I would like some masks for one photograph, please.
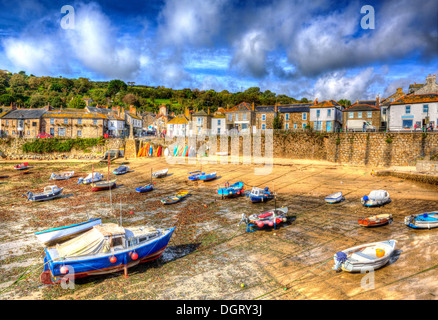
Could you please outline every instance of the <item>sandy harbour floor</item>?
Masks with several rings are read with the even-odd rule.
[[[110,175],[112,179],[117,178],[117,188],[112,190],[110,203],[109,191],[91,192],[90,186],[76,185],[77,179],[91,173],[91,162],[70,161],[30,162],[30,173],[23,175],[12,169],[12,163],[0,162],[0,299],[221,299],[225,300],[244,299],[332,299],[336,300],[357,299],[413,299],[436,300],[438,296],[438,229],[414,230],[404,226],[404,217],[411,214],[438,210],[438,189],[434,186],[387,176],[371,176],[371,168],[342,165],[322,161],[275,159],[272,171],[266,175],[255,175],[256,166],[251,164],[199,163],[169,164],[164,158],[144,158],[140,159],[119,159],[110,165],[110,172],[123,162],[130,166],[130,172],[120,176]],[[90,218],[101,217],[104,222],[114,222],[122,216],[123,226],[148,224],[158,227],[166,227],[176,224],[176,230],[163,255],[158,259],[129,269],[129,276],[125,278],[122,272],[75,280],[75,289],[62,289],[60,285],[42,286],[38,279],[41,271],[43,247],[32,233],[51,228],[81,222],[87,219],[87,212]],[[253,186],[274,188],[277,193],[277,206],[287,206],[292,217],[277,230],[268,229],[247,233],[245,224],[237,225],[243,214],[261,213],[274,207],[274,200],[253,205],[246,196],[222,200],[216,193],[216,188],[227,182],[243,181],[247,192]],[[374,272],[374,282],[370,274],[356,274],[332,271],[334,254],[338,251],[361,244],[390,239],[398,240],[395,252],[386,266]],[[53,184],[64,187],[63,197],[51,201],[36,203],[29,202],[22,196],[26,191],[41,192],[45,186]],[[380,208],[363,208],[359,199],[374,189],[383,189],[389,192],[392,202]],[[381,213],[392,213],[394,220],[392,224],[375,228],[364,228],[358,225],[358,218]],[[135,192],[136,187],[150,182],[151,169],[155,171],[169,167],[168,177],[154,180],[156,190],[143,194]],[[202,168],[203,173],[217,171],[217,180],[196,183],[187,180],[188,173]],[[167,206],[161,204],[159,200],[182,189],[189,190],[191,195],[179,203]],[[75,170],[75,176],[69,180],[49,182],[50,173]],[[324,202],[324,196],[342,190],[346,201],[331,205]],[[95,162],[94,169],[107,176],[107,164]],[[28,269],[28,277],[18,282],[13,282]]]

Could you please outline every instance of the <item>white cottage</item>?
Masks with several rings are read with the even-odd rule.
[[[409,131],[417,129],[418,130],[426,126],[429,127],[431,123],[433,127],[436,130],[438,121],[438,94],[434,93],[428,94],[418,94],[406,95],[391,103],[389,107],[389,123],[388,127],[390,131]]]
[[[310,106],[309,117],[313,130],[318,131],[335,132],[339,131],[342,127],[342,121],[343,123],[342,115],[342,111],[344,107],[334,100],[323,101],[319,103],[315,99],[315,104]]]

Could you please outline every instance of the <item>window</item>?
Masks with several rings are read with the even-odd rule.
[[[229,114],[228,116],[228,120],[231,121],[232,121],[232,114]]]
[[[9,120],[6,120],[6,125],[9,125]]]
[[[322,130],[322,121],[316,121],[315,120],[314,125],[315,130]]]
[[[221,128],[217,128],[217,133],[220,134],[221,130]]]
[[[30,131],[27,131],[27,135],[30,135]]]
[[[354,118],[354,112],[349,112],[349,117],[350,119]]]
[[[198,125],[202,125],[202,118],[198,117],[197,120]]]
[[[302,113],[302,120],[307,120],[307,114],[306,113]]]
[[[265,130],[266,126],[265,124],[262,124],[262,130]]]
[[[245,120],[247,120],[247,114],[245,113],[242,114],[242,119]]]
[[[413,120],[403,120],[403,127],[404,129],[408,129],[412,128],[413,124]]]
[[[65,136],[65,128],[59,128],[58,131],[58,135],[61,136]]]
[[[15,131],[12,131],[12,135],[15,135]]]
[[[80,125],[82,124],[82,119],[77,119],[77,124]]]
[[[387,108],[382,108],[382,114],[385,115],[387,114]]]
[[[329,109],[327,111],[327,117],[331,117],[331,111],[333,110]]]
[[[358,118],[362,118],[362,112],[358,112],[357,115]]]
[[[81,130],[78,130],[77,132],[77,136],[80,137],[82,136]]]
[[[306,126],[306,123],[303,123],[302,126],[304,130]]]
[[[239,119],[239,114],[236,113],[235,117],[235,121],[238,121]]]
[[[316,117],[319,118],[320,116],[320,110],[316,110]]]
[[[410,114],[411,112],[411,107],[410,106],[406,106],[405,109],[405,114]]]
[[[50,129],[50,135],[54,136],[54,129],[52,126]]]
[[[32,126],[35,127],[37,126],[37,122],[32,122]]]
[[[50,120],[50,124],[54,124],[56,122],[54,120],[56,119],[52,118]]]
[[[372,118],[372,112],[371,111],[367,111],[367,118]]]
[[[285,129],[288,130],[289,128],[289,123],[286,123],[285,125]]]
[[[66,117],[64,120],[64,124],[68,124],[68,119]]]
[[[221,120],[217,120],[217,125],[220,126],[221,124]]]
[[[428,113],[428,105],[426,104],[427,105],[423,105],[423,113]]]
[[[264,114],[262,114],[262,121],[265,121],[266,119],[266,115]]]
[[[95,119],[93,119],[93,125],[97,125],[97,120]]]
[[[286,113],[285,116],[285,120],[288,121],[289,121],[289,113]]]
[[[294,129],[297,129],[297,123],[294,123]]]

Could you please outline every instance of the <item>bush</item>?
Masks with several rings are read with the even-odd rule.
[[[41,153],[62,152],[68,152],[73,149],[85,151],[90,147],[98,145],[105,145],[105,139],[101,137],[97,138],[87,138],[65,139],[54,138],[46,139],[36,139],[32,141],[26,142],[22,147],[22,151],[26,153],[36,153],[43,154]]]

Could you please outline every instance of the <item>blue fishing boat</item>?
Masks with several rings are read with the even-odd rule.
[[[217,175],[216,172],[212,172],[214,173],[207,174],[203,173],[199,176],[199,180],[205,181],[209,181],[210,180],[216,179]]]
[[[128,269],[136,265],[159,258],[162,254],[167,246],[174,231],[175,227],[164,229],[159,229],[151,227],[137,226],[125,228],[113,223],[96,225],[90,230],[63,243],[50,247],[45,247],[44,268],[40,276],[40,281],[45,284],[60,283],[63,277],[81,278],[94,275],[99,275],[117,272],[123,270],[125,275],[128,276]]]
[[[246,195],[249,197],[252,202],[265,202],[274,198],[274,194],[273,194],[270,192],[268,187],[266,187],[263,189],[257,187],[253,187],[250,193]]]
[[[194,174],[188,177],[188,179],[192,181],[198,181],[200,176],[203,175],[205,175],[205,173],[201,173],[201,171],[196,171],[188,173],[190,174]]]
[[[405,217],[405,223],[408,227],[416,229],[428,229],[437,228],[438,226],[438,212],[432,212],[430,213],[425,213],[412,215]]]
[[[325,197],[325,201],[328,203],[332,204],[342,202],[340,201],[344,200],[343,194],[340,190],[339,192],[334,193]]]
[[[55,185],[51,185],[53,186],[49,186],[45,187],[43,192],[34,194],[33,193],[29,191],[21,196],[27,196],[27,201],[36,201],[34,202],[40,201],[44,201],[51,200],[60,196],[61,196],[62,192],[64,188],[59,188]]]
[[[220,195],[223,197],[230,197],[235,195],[239,195],[243,194],[244,190],[244,183],[239,181],[230,186],[227,183],[224,188],[219,188],[217,191],[218,195]]]
[[[140,193],[143,193],[151,191],[154,189],[154,184],[150,183],[152,184],[150,184],[142,186],[136,188],[135,190]]]
[[[122,165],[117,168],[113,170],[113,174],[118,175],[122,175],[127,173],[128,171],[129,173],[129,167],[130,166]]]

